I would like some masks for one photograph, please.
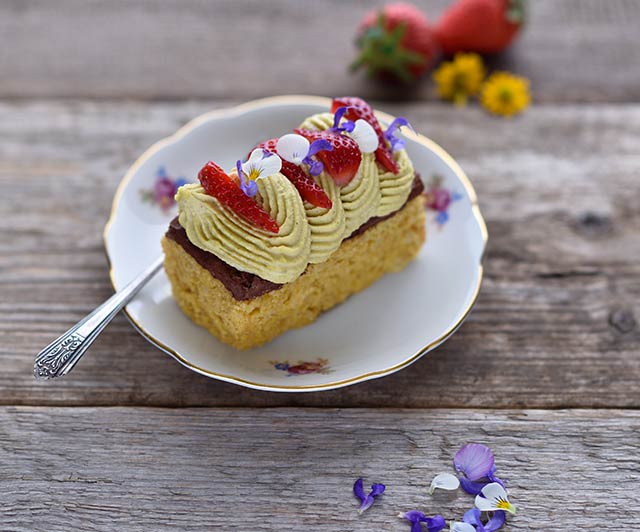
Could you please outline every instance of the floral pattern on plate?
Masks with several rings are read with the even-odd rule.
[[[287,376],[303,375],[308,374],[321,374],[325,375],[331,373],[333,370],[329,367],[329,359],[317,358],[316,361],[300,361],[296,364],[292,365],[287,361],[280,362],[278,361],[269,361],[275,369],[287,372]]]
[[[167,172],[164,166],[160,166],[157,170],[154,185],[147,189],[141,189],[140,194],[142,201],[157,206],[166,214],[176,203],[174,197],[178,189],[183,185],[189,182],[185,177],[172,178]]]
[[[427,199],[426,208],[436,213],[435,219],[436,223],[440,226],[444,225],[449,219],[449,209],[452,203],[461,199],[463,195],[455,191],[444,186],[442,177],[438,175],[433,175],[429,184],[428,184],[424,193]]]

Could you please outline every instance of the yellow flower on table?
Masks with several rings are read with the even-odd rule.
[[[433,78],[437,85],[438,93],[442,99],[449,100],[458,105],[465,105],[469,97],[475,95],[479,90],[485,74],[485,69],[481,58],[478,54],[472,53],[457,53],[452,61],[443,62],[437,70],[433,73]]]
[[[520,112],[526,108],[530,103],[531,99],[529,88],[529,82],[526,78],[505,72],[494,72],[483,85],[481,92],[481,103],[485,109],[494,114],[505,116],[511,116]]]

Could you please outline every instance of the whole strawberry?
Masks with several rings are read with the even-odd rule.
[[[525,0],[457,0],[442,15],[435,28],[435,37],[445,54],[452,55],[458,52],[496,53],[503,51],[514,39],[524,22],[525,10]]]
[[[410,83],[422,75],[431,65],[437,53],[437,47],[431,27],[425,15],[414,6],[408,3],[399,2],[388,4],[381,9],[369,12],[362,21],[359,27],[356,42],[361,54],[351,66],[352,70],[364,67],[369,76],[385,79],[392,79]]]

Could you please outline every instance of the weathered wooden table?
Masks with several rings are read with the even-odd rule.
[[[640,132],[639,1],[536,0],[526,34],[498,63],[531,77],[536,103],[525,115],[509,121],[489,117],[476,106],[458,110],[434,101],[430,83],[408,94],[380,88],[346,74],[352,30],[370,2],[221,1],[107,2],[29,0],[0,2],[0,180],[2,184],[0,248],[0,531],[138,530],[409,530],[395,514],[413,508],[458,519],[473,502],[467,495],[429,497],[425,491],[434,473],[448,469],[454,451],[469,440],[490,444],[520,512],[506,530],[630,530],[640,525],[637,503],[640,445]],[[115,320],[70,377],[52,382],[36,382],[31,375],[34,353],[111,294],[101,236],[115,187],[129,164],[148,146],[199,113],[256,97],[280,93],[355,94],[374,99],[382,109],[409,117],[417,129],[434,138],[458,159],[476,186],[490,234],[485,281],[474,313],[450,341],[406,370],[383,379],[334,391],[295,395],[258,392],[196,376],[144,341],[122,317]],[[358,476],[388,484],[388,491],[369,512],[359,518],[350,487]],[[434,18],[447,2],[421,2]]]

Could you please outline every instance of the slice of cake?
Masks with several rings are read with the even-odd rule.
[[[165,257],[165,267],[174,295],[182,310],[196,323],[208,329],[218,339],[240,350],[264,344],[287,330],[312,323],[318,315],[372,284],[386,273],[402,270],[418,253],[425,239],[425,216],[423,187],[397,133],[399,127],[409,125],[405,119],[397,118],[384,133],[369,104],[358,98],[334,99],[331,111],[309,117],[291,134],[263,142],[229,173],[210,161],[199,173],[199,184],[183,185],[176,194],[179,211],[162,241]]]

